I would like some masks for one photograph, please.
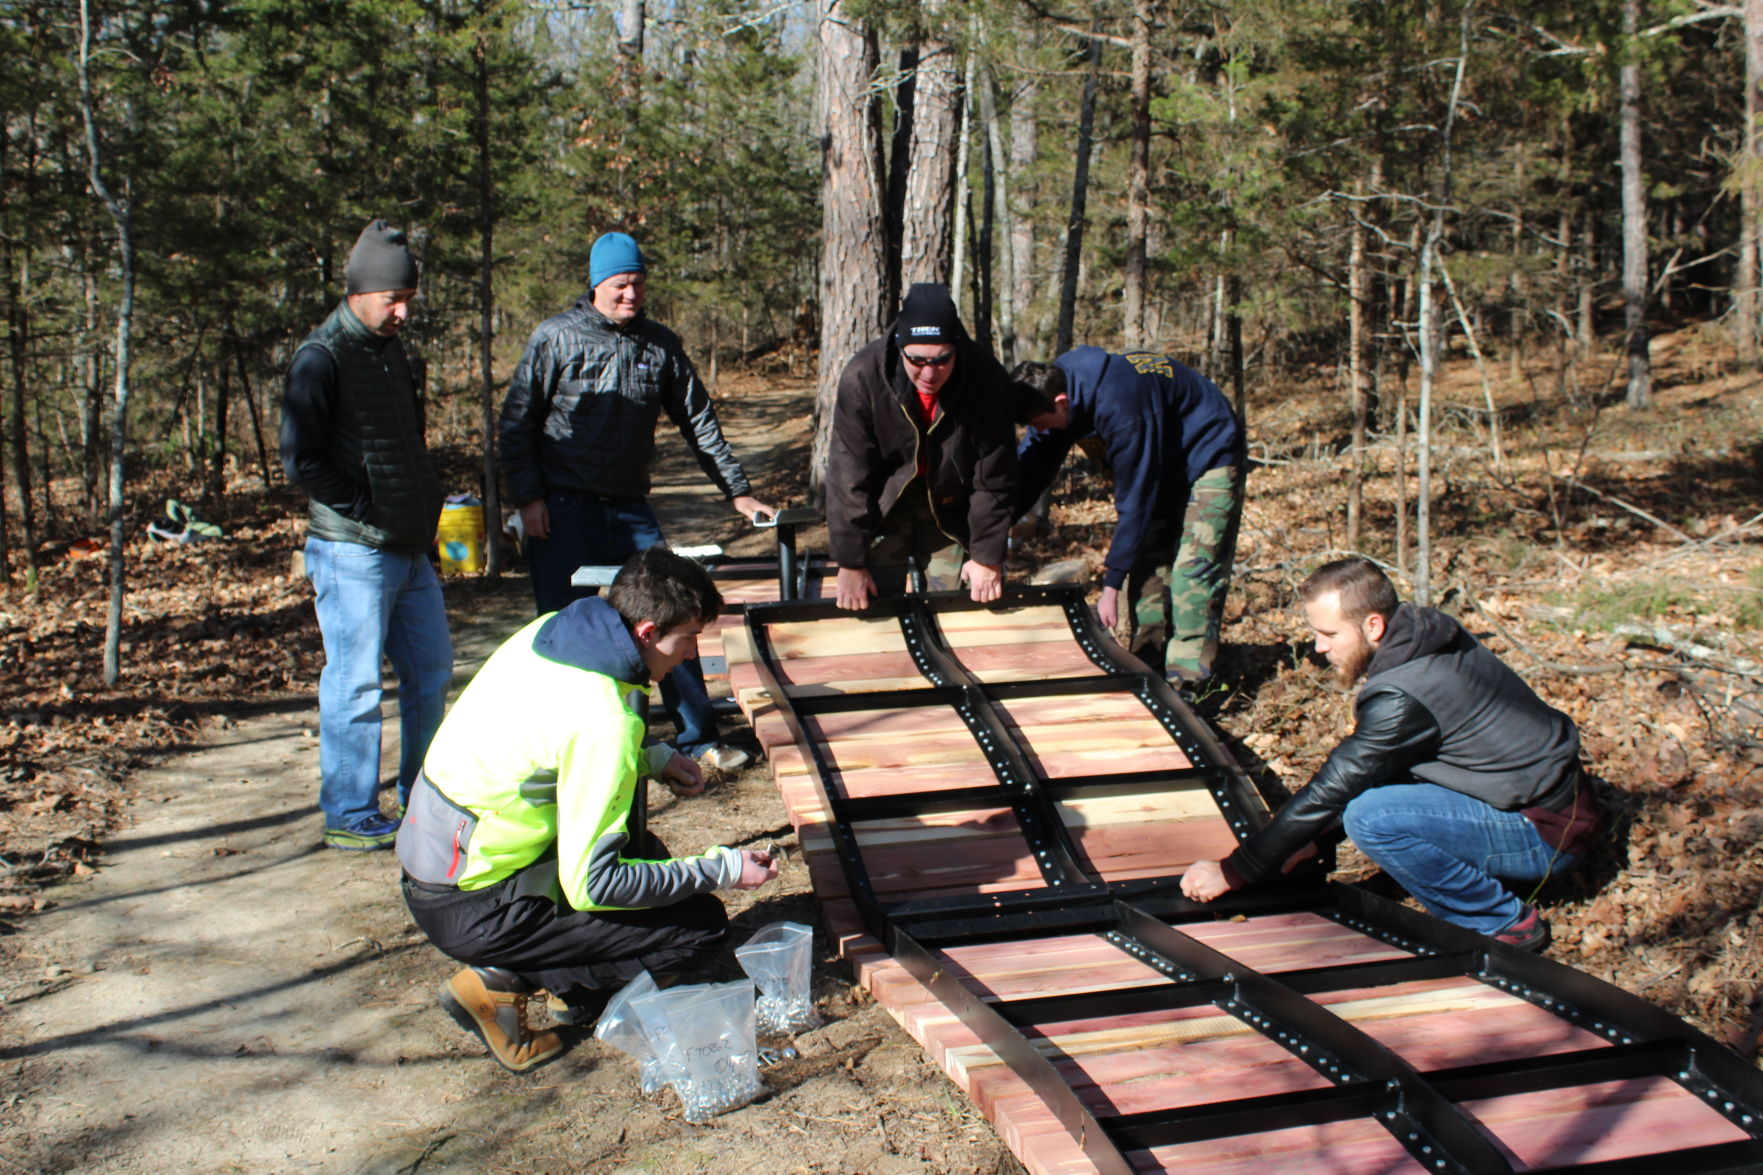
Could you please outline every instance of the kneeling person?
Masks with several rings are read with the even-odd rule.
[[[1596,800],[1580,769],[1578,732],[1571,719],[1544,703],[1516,674],[1451,618],[1433,609],[1398,603],[1394,588],[1375,564],[1357,557],[1325,564],[1298,589],[1318,651],[1326,656],[1344,685],[1364,681],[1355,702],[1356,726],[1307,785],[1283,806],[1269,824],[1222,861],[1197,861],[1182,879],[1186,896],[1206,903],[1235,888],[1273,877],[1339,821],[1360,849],[1436,916],[1523,949],[1540,950],[1549,943],[1549,926],[1534,909],[1501,885],[1502,878],[1531,886],[1569,871],[1591,845],[1600,824]]]
[[[521,1072],[554,1057],[563,1048],[556,1033],[529,1030],[525,1018],[528,997],[541,988],[551,993],[553,1011],[565,1022],[589,1021],[615,989],[645,969],[661,978],[685,972],[713,956],[727,936],[726,914],[713,890],[755,888],[777,875],[769,854],[715,846],[694,857],[673,858],[656,842],[632,844],[631,817],[638,788],[653,774],[683,798],[703,791],[699,765],[664,744],[644,747],[645,722],[625,701],[634,688],[647,689],[696,652],[696,636],[721,607],[720,596],[703,567],[661,546],[636,553],[621,569],[607,595],[579,600],[524,627],[493,654],[453,706],[432,743],[397,840],[406,901],[415,920],[439,950],[468,965],[442,987],[442,1006],[508,1069]]]

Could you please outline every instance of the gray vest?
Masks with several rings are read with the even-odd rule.
[[[1366,680],[1360,699],[1381,689],[1396,689],[1414,698],[1431,713],[1442,731],[1437,754],[1411,768],[1415,777],[1479,799],[1507,812],[1532,805],[1555,788],[1578,763],[1578,732],[1570,719],[1541,700],[1519,676],[1466,633],[1459,645],[1397,665]]]
[[[339,469],[352,471],[370,487],[367,518],[357,521],[314,499],[310,507],[310,532],[316,537],[402,552],[421,552],[433,544],[444,496],[424,443],[413,376],[400,340],[375,336],[342,303],[300,345],[321,347],[333,358],[339,377],[339,396],[326,450]]]

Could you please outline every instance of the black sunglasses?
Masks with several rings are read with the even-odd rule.
[[[943,366],[953,361],[955,357],[955,352],[951,350],[936,356],[926,357],[919,357],[902,351],[902,358],[907,362],[918,368]]]

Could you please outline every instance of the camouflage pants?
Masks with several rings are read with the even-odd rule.
[[[881,595],[898,595],[906,591],[908,558],[924,573],[928,591],[952,590],[959,587],[959,572],[965,560],[963,545],[949,538],[937,525],[923,481],[913,481],[885,517],[869,551],[869,569]]]
[[[1173,508],[1153,519],[1138,565],[1129,575],[1126,595],[1133,608],[1129,650],[1173,681],[1195,685],[1211,675],[1218,649],[1220,628],[1234,555],[1241,491],[1241,470],[1233,465],[1211,469],[1195,482],[1179,515]]]

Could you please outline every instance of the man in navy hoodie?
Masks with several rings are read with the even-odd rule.
[[[1083,345],[1049,363],[1022,363],[1013,374],[1018,394],[1018,420],[1031,427],[1018,449],[1018,489],[1014,517],[1021,517],[1050,485],[1074,442],[1096,439],[1113,477],[1118,520],[1106,560],[1098,614],[1109,629],[1118,626],[1122,588],[1131,607],[1130,651],[1173,681],[1192,686],[1207,680],[1213,669],[1239,518],[1244,457],[1241,430],[1229,402],[1213,382],[1163,355],[1141,352],[1117,354]]]

